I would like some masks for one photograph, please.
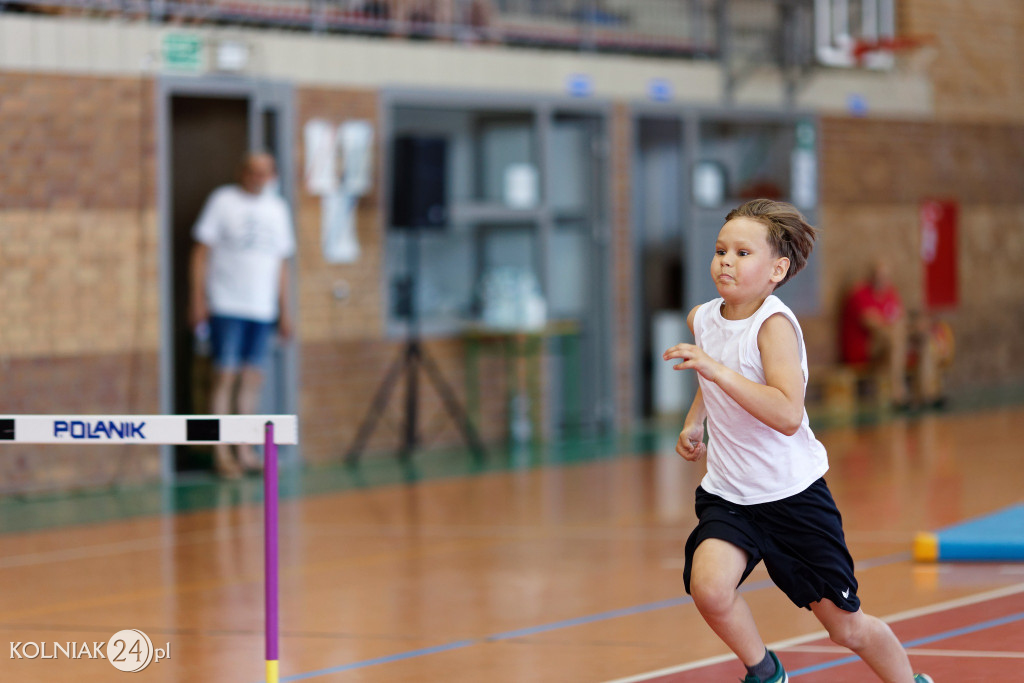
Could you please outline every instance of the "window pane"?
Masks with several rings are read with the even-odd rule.
[[[560,222],[551,236],[551,251],[549,259],[548,286],[548,301],[549,317],[553,319],[580,319],[586,317],[587,303],[587,280],[590,243],[585,223],[580,222]]]

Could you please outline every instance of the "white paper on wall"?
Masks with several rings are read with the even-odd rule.
[[[373,132],[372,125],[366,121],[349,121],[340,125],[337,130],[336,136],[338,148],[343,165],[343,170],[341,176],[341,184],[349,193],[359,196],[365,195],[371,185],[371,179]]]
[[[307,191],[312,194],[323,196],[334,192],[337,185],[335,129],[329,122],[321,119],[312,119],[305,124],[304,131],[305,162],[304,175]]]
[[[325,260],[329,263],[352,263],[358,260],[360,253],[355,222],[355,206],[357,198],[343,191],[340,186],[335,191],[322,197],[322,248]]]
[[[373,129],[371,123],[364,121],[351,121],[341,124],[332,134],[336,144],[334,158],[339,160],[340,176],[331,191],[323,195],[322,206],[322,250],[328,263],[351,263],[358,259],[360,252],[356,222],[356,210],[359,198],[369,191],[372,180],[372,159]]]

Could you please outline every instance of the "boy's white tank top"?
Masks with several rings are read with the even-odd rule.
[[[708,418],[707,474],[700,483],[703,489],[737,504],[747,505],[774,501],[799,493],[823,475],[828,469],[826,450],[810,430],[806,409],[799,429],[793,436],[787,436],[769,427],[751,415],[715,384],[698,375]],[[801,328],[794,314],[778,297],[771,294],[754,314],[744,320],[727,320],[720,314],[724,299],[718,298],[699,307],[694,318],[695,343],[710,356],[750,380],[764,384],[765,378],[757,338],[761,325],[772,315],[781,314],[791,322],[798,336],[805,390],[808,376],[807,356]]]

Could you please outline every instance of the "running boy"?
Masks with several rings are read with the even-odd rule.
[[[772,293],[805,266],[817,232],[792,205],[759,198],[730,211],[719,233],[710,270],[720,298],[694,308],[687,317],[696,345],[681,343],[665,351],[664,360],[679,359],[675,369],[696,369],[700,384],[675,449],[686,460],[695,461],[706,453],[708,471],[696,493],[697,526],[686,542],[684,584],[705,620],[749,670],[743,683],[782,682],[789,680],[775,653],[767,650],[738,587],[762,559],[772,579],[796,605],[810,609],[828,631],[831,640],[856,652],[882,680],[892,683],[932,682],[929,676],[912,673],[908,656],[886,623],[861,611],[853,563],[845,543],[840,515],[823,478],[828,466],[825,449],[810,430],[803,400],[808,370],[801,329],[793,313]],[[709,434],[708,445],[703,444],[705,417]]]

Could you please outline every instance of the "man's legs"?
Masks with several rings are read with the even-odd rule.
[[[262,367],[270,350],[270,341],[273,335],[274,326],[269,323],[254,321],[246,321],[244,325],[240,349],[241,368],[237,407],[238,414],[251,415],[258,412],[261,396],[263,381]],[[238,450],[240,463],[244,469],[251,471],[260,471],[263,464],[251,445],[240,445]]]
[[[828,599],[824,599],[811,605],[813,613],[827,630],[832,641],[855,652],[885,683],[913,683],[914,677],[906,652],[887,624],[875,617],[866,614],[861,610],[852,613],[841,609]]]
[[[261,394],[263,378],[262,372],[258,366],[248,365],[242,367],[240,378],[240,384],[238,394],[238,413],[247,415],[256,414]],[[238,454],[241,465],[244,469],[259,471],[262,467],[262,463],[251,445],[245,444],[239,446]]]
[[[751,667],[759,663],[765,655],[766,648],[759,634],[749,607],[737,588],[748,561],[746,552],[726,541],[714,538],[703,540],[694,552],[690,582],[690,590],[695,604],[708,625],[739,658],[745,666]]]
[[[927,329],[920,334],[917,346],[918,358],[917,373],[917,393],[920,400],[927,405],[933,404],[941,399],[942,393],[938,354],[935,342]]]
[[[217,368],[214,373],[213,388],[211,400],[211,409],[214,414],[221,415],[231,414],[234,401],[234,393],[238,378],[238,372],[232,369],[223,369]],[[215,465],[216,470],[219,475],[226,478],[238,478],[242,473],[241,468],[233,456],[229,445],[224,443],[218,443],[214,445]]]
[[[897,405],[905,405],[908,401],[908,392],[906,380],[908,341],[908,330],[905,322],[901,320],[889,325],[876,333],[873,343],[881,360],[881,370],[889,384],[892,402]]]

